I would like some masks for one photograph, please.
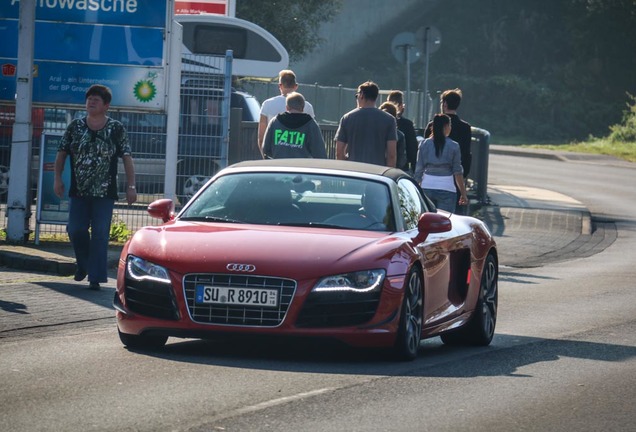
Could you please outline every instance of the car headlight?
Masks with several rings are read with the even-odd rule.
[[[383,283],[386,273],[384,269],[378,269],[374,270],[367,270],[337,275],[329,276],[321,279],[314,288],[313,291],[318,292],[331,292],[346,291],[362,293],[366,293],[380,289]]]
[[[171,283],[170,278],[167,270],[163,267],[135,256],[129,254],[127,261],[127,274],[132,278],[136,280],[150,280],[163,283]]]

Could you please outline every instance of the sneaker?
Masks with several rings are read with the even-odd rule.
[[[74,280],[80,282],[78,281],[83,281],[86,277],[87,276],[87,272],[86,271],[81,269],[77,269],[74,276]]]
[[[101,288],[99,283],[97,282],[90,282],[88,288],[91,290],[99,291]]]

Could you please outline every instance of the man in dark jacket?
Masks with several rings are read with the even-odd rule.
[[[461,102],[462,94],[460,89],[445,90],[440,97],[441,112],[451,118],[451,131],[448,137],[459,144],[461,156],[461,163],[463,170],[463,176],[466,181],[470,170],[472,158],[471,149],[471,143],[472,133],[470,124],[460,119],[457,114],[457,110]],[[457,206],[456,213],[461,214],[467,214],[468,209],[466,205]],[[425,131],[425,137],[428,138],[432,133],[432,122],[430,122]]]
[[[271,120],[266,129],[262,151],[264,158],[327,158],[324,141],[321,130],[312,116],[303,112],[305,100],[301,93],[293,92],[286,96],[286,112],[279,114]]]
[[[461,89],[445,90],[440,97],[441,113],[445,114],[451,118],[451,131],[448,137],[459,144],[461,153],[461,162],[463,169],[463,174],[465,180],[468,176],[470,169],[472,157],[471,150],[471,141],[472,133],[470,124],[460,119],[457,114],[457,110],[461,102],[462,96]],[[432,122],[427,125],[424,138],[428,138],[432,133]]]
[[[408,165],[405,135],[398,127],[397,134],[396,157],[396,167],[401,169],[408,172]],[[380,105],[379,109],[383,111],[387,112],[397,119],[397,106],[393,103],[387,101]]]
[[[403,91],[393,90],[388,94],[387,101],[395,104],[397,108],[397,124],[398,130],[404,134],[406,151],[407,164],[401,168],[412,173],[414,172],[417,158],[418,143],[414,126],[413,121],[405,117],[404,114],[405,108]]]

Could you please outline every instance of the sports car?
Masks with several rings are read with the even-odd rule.
[[[415,359],[422,339],[439,336],[446,344],[489,345],[495,332],[498,300],[498,257],[496,244],[487,227],[479,219],[438,211],[410,175],[398,169],[347,161],[304,159],[245,161],[221,170],[177,213],[171,199],[161,199],[149,204],[148,213],[164,223],[139,229],[121,250],[114,303],[120,340],[127,348],[161,348],[169,337],[203,338],[237,334],[332,338],[353,346],[382,348],[403,360]]]

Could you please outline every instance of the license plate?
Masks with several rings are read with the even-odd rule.
[[[278,307],[278,290],[274,289],[260,289],[248,288],[222,287],[199,285],[196,289],[196,303],[209,304],[232,305],[257,306],[268,307]]]

